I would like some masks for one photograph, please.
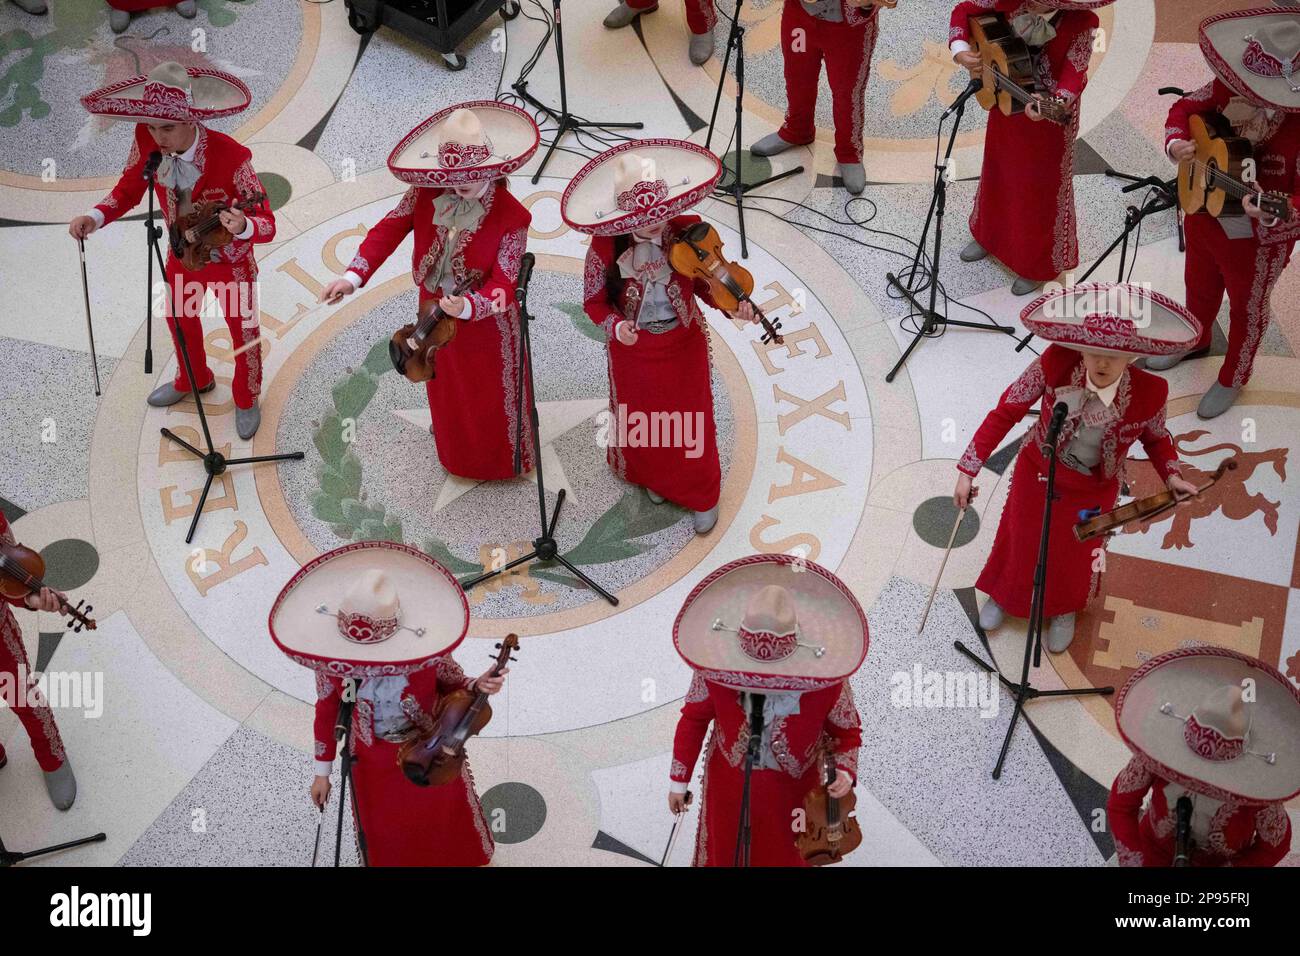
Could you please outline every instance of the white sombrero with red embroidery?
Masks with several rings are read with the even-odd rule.
[[[1199,339],[1201,324],[1187,309],[1165,296],[1133,284],[1089,283],[1050,292],[1031,302],[1022,312],[1021,321],[1028,330],[1043,339],[1080,350],[1130,356],[1157,356],[1189,351]]]
[[[388,157],[388,167],[398,179],[411,185],[431,187],[466,185],[510,175],[527,163],[538,147],[541,133],[532,118],[520,108],[496,101],[472,101],[440,110],[423,121],[403,137]]]
[[[666,222],[710,196],[722,172],[721,160],[708,149],[686,141],[670,139],[648,139],[625,142],[602,153],[590,161],[574,177],[561,198],[561,216],[568,225],[579,232],[599,236],[620,235]]]
[[[237,77],[221,71],[203,68],[187,68],[174,61],[159,63],[148,75],[137,76],[96,90],[80,99],[83,105],[90,113],[115,120],[142,123],[161,122],[198,123],[239,113],[251,104],[251,91]]]
[[[1281,10],[1272,7],[1232,11],[1211,16],[1201,23],[1199,31],[1200,46],[1212,70],[1231,89],[1257,106],[1291,112],[1300,112],[1300,12]]]
[[[782,554],[764,554],[737,559],[712,572],[690,592],[674,624],[674,644],[685,661],[710,681],[743,690],[768,691],[810,691],[837,684],[858,670],[867,654],[869,638],[866,616],[846,585],[822,566]]]
[[[1285,801],[1300,793],[1300,690],[1276,669],[1248,655],[1215,646],[1177,649],[1150,660],[1135,672],[1116,697],[1116,720],[1120,734],[1131,749],[1149,763],[1157,774],[1194,792],[1218,799],[1262,803]]]
[[[297,663],[334,676],[374,677],[408,673],[433,665],[436,658],[450,652],[463,640],[469,625],[469,608],[463,591],[452,574],[427,554],[402,544],[376,541],[345,545],[311,560],[287,583],[271,608],[268,625],[275,645]]]

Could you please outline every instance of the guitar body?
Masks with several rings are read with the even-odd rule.
[[[1222,173],[1236,180],[1242,180],[1248,162],[1254,155],[1249,140],[1233,134],[1231,125],[1221,114],[1192,115],[1189,125],[1196,151],[1194,159],[1180,163],[1178,176],[1180,205],[1185,213],[1206,212],[1215,217],[1244,214],[1241,201],[1224,190],[1217,180]]]
[[[1004,89],[999,88],[996,76],[999,72],[1030,92],[1038,92],[1031,51],[1025,41],[1016,34],[1004,14],[990,13],[973,16],[969,20],[973,51],[980,55],[983,65],[982,77],[983,87],[976,95],[977,103],[988,112],[996,108],[1005,115],[1010,116],[1023,112],[1025,106]]]

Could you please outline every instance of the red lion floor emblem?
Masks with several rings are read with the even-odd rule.
[[[1162,550],[1194,547],[1190,533],[1193,520],[1209,516],[1217,510],[1230,520],[1240,521],[1260,512],[1271,535],[1277,532],[1279,502],[1270,501],[1262,494],[1250,494],[1246,486],[1257,468],[1269,462],[1281,480],[1286,481],[1287,448],[1276,448],[1259,452],[1245,452],[1238,444],[1224,443],[1190,451],[1183,446],[1209,433],[1205,430],[1196,430],[1175,436],[1174,445],[1184,463],[1182,476],[1198,486],[1211,476],[1213,470],[1204,471],[1187,462],[1188,458],[1229,450],[1239,463],[1237,469],[1228,472],[1199,500],[1164,514],[1148,524],[1135,521],[1124,526],[1123,533],[1145,532],[1154,524],[1166,521],[1172,522],[1161,544]],[[1128,473],[1130,493],[1137,498],[1153,495],[1165,488],[1149,461],[1130,461]]]

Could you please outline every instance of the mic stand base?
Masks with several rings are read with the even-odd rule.
[[[42,848],[30,851],[14,851],[8,850],[0,838],[0,868],[10,867],[28,859],[87,844],[106,841],[106,834],[101,832],[92,836]]]

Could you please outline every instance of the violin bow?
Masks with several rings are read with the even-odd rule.
[[[84,249],[84,238],[78,238],[79,252],[84,304],[89,340],[89,346],[95,385],[95,394],[98,398],[101,394],[100,380],[98,370],[89,296],[86,261]]]
[[[680,825],[686,813],[686,808],[680,814],[676,814],[670,835],[659,865],[661,868],[665,867],[667,861],[670,856],[680,830]],[[688,809],[693,799],[693,793],[688,790],[685,795],[685,804]]]
[[[928,615],[935,599],[940,582],[953,547],[957,533],[964,518],[967,508],[961,508],[958,513],[948,540],[941,565],[931,590],[917,633],[921,635],[928,619]]]

